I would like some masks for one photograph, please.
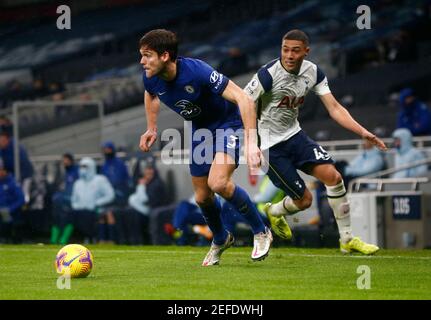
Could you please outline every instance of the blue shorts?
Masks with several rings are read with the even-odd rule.
[[[318,144],[310,138],[301,130],[287,141],[283,141],[269,148],[269,162],[268,175],[274,185],[281,189],[294,200],[302,199],[306,187],[303,179],[298,175],[297,168],[307,174],[310,174],[312,167],[316,164],[334,164],[334,162],[325,150]]]
[[[194,139],[191,144],[190,164],[189,166],[191,175],[197,177],[208,176],[214,157],[217,152],[222,152],[229,155],[234,162],[236,168],[239,164],[240,138],[237,130],[242,129],[242,127],[232,127],[230,128],[222,128],[223,132],[220,131],[213,134],[199,137],[195,135],[195,131],[193,131]],[[209,130],[206,132],[209,134]]]

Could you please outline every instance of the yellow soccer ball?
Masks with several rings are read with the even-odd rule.
[[[85,247],[81,245],[77,244],[70,244],[65,246],[57,253],[55,263],[56,270],[58,274],[64,275],[69,274],[71,278],[81,278],[85,277],[89,275],[92,269],[93,265],[93,256],[91,252]]]

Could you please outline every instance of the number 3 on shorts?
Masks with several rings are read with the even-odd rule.
[[[231,135],[229,137],[229,141],[231,141],[227,143],[227,147],[232,149],[236,147],[236,140],[239,138],[235,137],[237,136]]]

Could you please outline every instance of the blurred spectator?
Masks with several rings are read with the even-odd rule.
[[[425,155],[420,151],[413,146],[412,140],[412,136],[411,132],[407,129],[402,128],[394,131],[392,135],[394,139],[394,147],[396,148],[395,163],[395,168],[413,163],[425,159]],[[399,178],[416,177],[425,176],[427,173],[427,164],[422,165],[403,170],[398,171],[393,174],[391,178]]]
[[[129,176],[127,168],[124,162],[116,156],[116,149],[114,143],[109,141],[102,144],[102,151],[104,155],[105,161],[101,169],[101,174],[107,177],[115,192],[115,200],[109,207],[104,216],[100,218],[106,220],[98,226],[102,229],[99,230],[100,234],[105,234],[108,236],[102,237],[109,242],[113,241],[115,236],[113,227],[115,224],[115,212],[120,210],[126,206],[129,194],[131,180]],[[107,230],[102,230],[104,228]]]
[[[173,215],[172,224],[167,224],[164,226],[165,232],[171,236],[175,240],[177,245],[185,245],[189,244],[191,235],[190,231],[192,230],[194,234],[199,234],[205,238],[201,238],[197,243],[199,246],[200,244],[207,245],[212,239],[212,233],[208,226],[200,208],[196,203],[193,195],[187,200],[181,201],[176,208]],[[218,201],[224,202],[220,196]]]
[[[228,50],[227,58],[221,62],[218,69],[221,73],[229,77],[237,76],[244,73],[248,71],[248,60],[247,55],[242,52],[241,48],[233,47]]]
[[[347,166],[344,168],[344,172],[343,176],[345,184],[347,185],[351,179],[367,175],[385,169],[385,161],[382,152],[367,140],[363,140],[363,148],[362,152],[349,162]]]
[[[64,171],[63,181],[58,191],[53,194],[52,201],[52,212],[53,224],[51,228],[51,237],[50,244],[67,244],[73,229],[72,224],[67,224],[68,218],[72,209],[71,204],[71,199],[74,182],[79,178],[79,168],[75,163],[73,155],[69,153],[64,154],[62,159]]]
[[[20,182],[22,186],[24,192],[26,204],[30,199],[30,190],[31,180],[34,171],[33,166],[30,161],[26,151],[23,146],[19,145],[19,150],[20,174]],[[4,166],[8,172],[12,173],[15,177],[14,146],[15,142],[13,137],[9,133],[5,132],[0,132],[0,157],[3,161]]]
[[[108,179],[115,191],[115,206],[123,206],[127,204],[129,193],[131,180],[128,172],[127,167],[123,160],[119,159],[116,155],[116,149],[114,143],[110,141],[106,141],[102,146],[102,150],[105,160],[105,161],[101,169],[101,174],[105,175]]]
[[[62,85],[58,82],[53,82],[49,83],[47,91],[48,94],[53,94],[58,93],[64,91],[64,89]]]
[[[142,176],[138,181],[135,192],[128,197],[128,206],[122,210],[119,210],[117,225],[117,229],[119,236],[119,244],[126,244],[137,245],[149,242],[148,238],[144,239],[144,234],[148,237],[148,230],[150,208],[148,204],[149,198],[147,194],[146,179]]]
[[[104,224],[104,214],[106,210],[106,206],[112,203],[115,198],[115,193],[108,179],[102,175],[96,174],[96,164],[94,160],[88,157],[84,157],[79,164],[79,179],[74,183],[71,200],[72,210],[71,221],[76,228],[87,236],[92,237],[96,235],[96,223]],[[99,225],[99,233],[98,240],[104,242],[105,240],[104,227]],[[113,238],[114,226],[112,222],[108,220],[108,231],[110,234],[110,238]]]
[[[32,91],[32,97],[30,98],[37,98],[48,94],[48,91],[43,80],[38,78],[33,81]]]
[[[419,100],[415,97],[412,89],[406,88],[401,91],[399,98],[400,110],[398,114],[397,128],[407,128],[414,136],[425,135],[431,135],[431,113],[426,104]]]
[[[0,116],[0,133],[3,132],[7,133],[10,136],[14,135],[13,134],[13,127],[12,123],[9,118],[8,118],[5,116]]]
[[[20,238],[20,227],[22,223],[21,210],[21,207],[25,204],[23,191],[17,183],[12,175],[8,173],[7,169],[4,165],[2,160],[0,158],[0,237],[5,238],[7,241],[12,240],[12,242],[19,242]]]
[[[152,209],[162,206],[166,203],[165,198],[166,200],[166,189],[165,185],[163,181],[160,177],[157,169],[154,165],[149,165],[144,169],[143,176],[142,180],[146,187],[146,192],[148,196],[148,200],[147,203],[151,210]]]

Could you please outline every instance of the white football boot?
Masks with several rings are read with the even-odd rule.
[[[254,235],[254,246],[251,257],[253,261],[257,261],[265,259],[268,256],[269,252],[273,239],[272,234],[269,228],[266,227],[265,230],[267,232],[261,232],[257,234]]]
[[[226,240],[224,244],[222,245],[217,245],[212,242],[210,249],[205,258],[203,261],[202,266],[207,266],[218,265],[220,260],[221,254],[227,249],[234,243],[234,238],[232,234],[233,233],[228,232],[228,235]]]

